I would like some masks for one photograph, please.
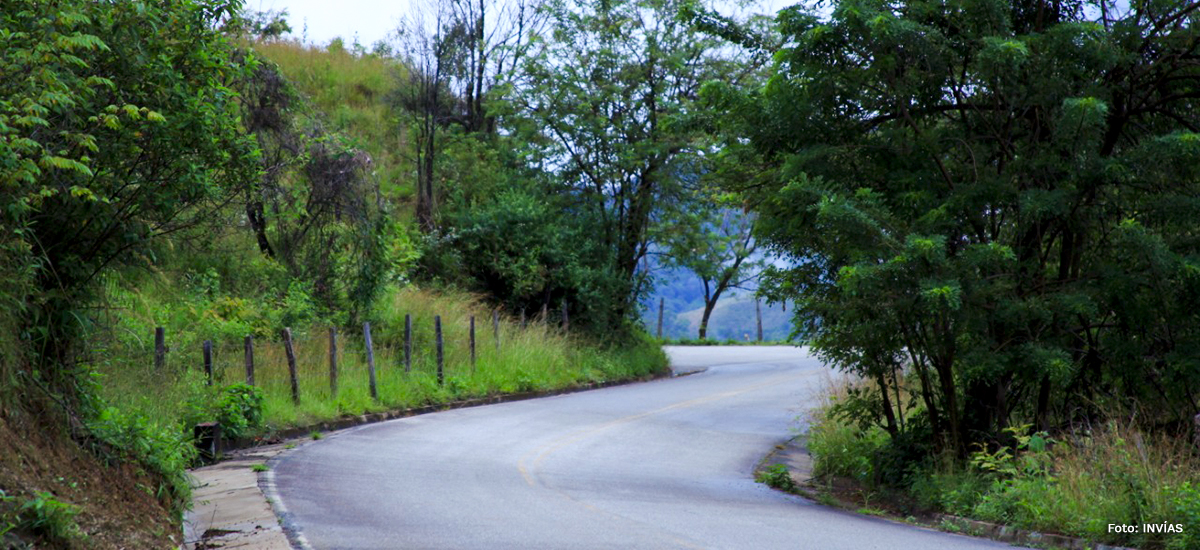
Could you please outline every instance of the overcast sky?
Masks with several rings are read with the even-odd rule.
[[[293,30],[294,38],[304,38],[307,23],[307,42],[326,45],[333,37],[342,37],[348,45],[353,42],[356,33],[361,44],[368,48],[375,42],[388,36],[398,25],[400,18],[414,5],[414,0],[247,0],[246,7],[251,10],[260,11],[287,9],[289,14],[288,21]],[[795,2],[790,0],[761,0],[762,5],[770,7],[753,11],[772,12]]]

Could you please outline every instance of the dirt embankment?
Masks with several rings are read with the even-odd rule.
[[[148,549],[177,547],[181,537],[178,525],[153,493],[158,484],[135,466],[126,463],[107,465],[65,435],[65,428],[46,428],[45,416],[0,409],[0,489],[5,494],[0,499],[0,550],[31,548],[104,549]]]

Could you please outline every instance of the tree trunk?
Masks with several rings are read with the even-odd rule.
[[[888,391],[888,386],[882,367],[875,372],[876,381],[879,386],[880,394],[882,398],[882,406],[886,422],[886,428],[891,437],[895,438],[898,434],[898,429],[896,416],[892,406]]]
[[[705,340],[707,336],[707,329],[710,317],[717,301],[715,295],[711,301],[707,300],[706,299],[705,306],[699,328],[698,335],[700,340]]]
[[[1049,428],[1049,404],[1051,392],[1051,384],[1049,376],[1043,376],[1039,386],[1036,415],[1037,427],[1038,431],[1047,431]]]
[[[275,258],[275,253],[266,235],[266,223],[264,207],[263,203],[259,200],[251,200],[246,205],[246,211],[250,225],[255,234],[257,242],[261,252],[268,258]]]

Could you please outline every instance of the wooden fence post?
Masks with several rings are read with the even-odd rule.
[[[369,322],[364,322],[364,333],[368,365],[369,387],[370,395],[373,400],[378,400],[375,365],[373,350],[373,346]]]
[[[338,390],[338,375],[337,352],[337,345],[336,328],[332,326],[329,330],[329,368],[331,397],[336,398]]]
[[[565,297],[562,302],[562,330],[566,333],[569,329],[568,303]]]
[[[255,383],[254,368],[253,336],[248,334],[245,338],[244,348],[245,346],[245,366],[246,384],[253,386]]]
[[[657,338],[661,341],[663,334],[664,306],[664,298],[660,298],[659,309],[658,313],[657,326]]]
[[[495,348],[498,352],[500,348],[500,339],[499,310],[494,310],[492,316],[492,321],[494,337]]]
[[[443,339],[441,319],[440,316],[435,316],[435,333],[437,378],[439,386],[444,384],[444,362]]]
[[[544,302],[542,306],[541,313],[541,320],[542,324],[548,324],[548,302]]]
[[[300,401],[298,378],[295,355],[293,346],[292,335],[290,328],[285,328],[282,333],[289,372],[293,402],[298,405]]]
[[[212,350],[212,340],[205,340],[203,343],[203,354],[204,370],[206,377],[207,386],[213,386],[213,373]]]
[[[520,326],[523,330],[526,326],[526,314],[524,306],[520,311]]]
[[[476,343],[475,316],[471,315],[469,319],[469,338],[470,360],[472,372],[474,372],[476,361]]]
[[[411,369],[412,343],[412,321],[411,314],[405,314],[405,321],[404,344],[404,361],[405,373],[409,373]]]
[[[155,344],[154,365],[156,370],[162,370],[165,366],[166,347],[165,344],[165,329],[162,327],[156,327],[155,332]]]
[[[763,339],[763,331],[760,301],[757,297],[756,300],[756,309],[757,331],[757,341],[762,343]]]

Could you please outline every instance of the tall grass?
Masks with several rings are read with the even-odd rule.
[[[1025,429],[1013,429],[1017,445],[998,449],[976,449],[966,461],[951,456],[933,457],[905,464],[907,473],[893,489],[903,490],[925,509],[1010,525],[1018,528],[1066,534],[1108,544],[1130,545],[1142,548],[1200,549],[1200,458],[1188,439],[1149,434],[1133,425],[1112,422],[1090,429],[1079,429],[1053,434],[1031,434]],[[880,489],[880,470],[896,467],[884,461],[897,455],[898,442],[878,426],[858,421],[836,405],[851,402],[857,392],[878,390],[872,383],[854,378],[842,378],[827,387],[824,406],[813,411],[806,445],[814,459],[814,474],[853,479],[866,489]],[[1109,524],[1138,526],[1137,533],[1113,532]],[[1146,523],[1167,527],[1166,532],[1147,532]],[[920,412],[911,412],[909,418],[911,423]]]
[[[657,372],[665,366],[665,355],[646,338],[623,348],[602,347],[535,319],[522,327],[513,318],[501,317],[498,346],[493,332],[490,309],[467,295],[405,288],[389,290],[373,313],[372,334],[379,400],[371,399],[364,337],[361,327],[338,331],[338,390],[334,396],[330,384],[328,325],[292,327],[300,396],[299,404],[293,402],[284,345],[279,338],[256,338],[254,353],[255,381],[263,393],[266,430],[300,426],[344,416],[508,393],[565,388],[590,382],[634,378]],[[102,366],[102,390],[110,402],[119,402],[149,417],[187,419],[197,415],[197,404],[213,401],[217,390],[206,387],[201,371],[200,343],[206,335],[178,331],[170,335],[174,342],[186,342],[190,349],[171,348],[171,367],[161,372],[153,369],[152,346],[129,349],[121,356],[109,356]],[[212,338],[215,388],[245,380],[243,339],[217,336]],[[437,385],[434,316],[441,316],[444,347],[444,385]],[[403,362],[404,314],[413,315],[412,369],[406,373]],[[476,362],[472,365],[469,346],[470,316],[476,317]],[[143,325],[143,333],[153,333],[150,325]]]
[[[333,49],[303,44],[297,41],[272,41],[252,43],[252,48],[260,56],[277,64],[287,78],[335,130],[354,139],[355,145],[371,155],[375,173],[384,193],[401,200],[413,196],[413,187],[403,163],[407,137],[402,117],[388,99],[398,87],[405,69],[398,61],[372,55],[356,55],[343,49]]]

